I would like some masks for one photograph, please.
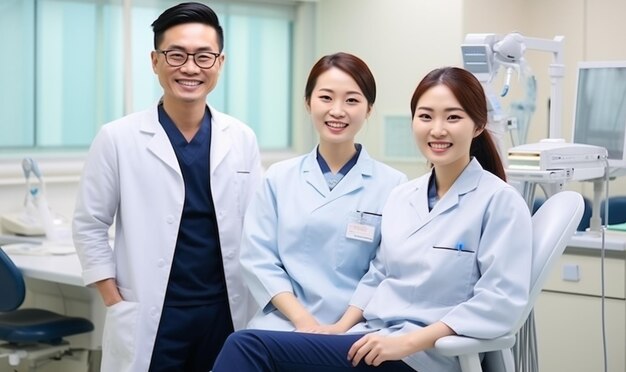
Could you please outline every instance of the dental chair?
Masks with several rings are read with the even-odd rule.
[[[8,357],[10,366],[17,367],[22,359],[29,359],[29,372],[36,371],[37,365],[53,359],[58,359],[71,352],[70,344],[62,338],[91,331],[95,328],[88,319],[67,316],[41,309],[18,309],[23,303],[26,291],[24,279],[20,271],[0,247],[0,358]]]
[[[592,201],[584,196],[583,198],[585,207],[582,218],[577,228],[577,231],[586,231],[590,226],[590,221],[592,213]],[[540,196],[535,198],[533,205],[532,214],[534,214],[538,209],[545,201],[544,197]],[[602,206],[601,218],[604,219],[604,215],[603,210],[604,210]],[[626,214],[625,216],[622,222],[626,222]],[[604,202],[600,205],[603,206]],[[626,197],[622,197],[625,199],[626,201]],[[613,215],[613,212],[610,213]]]
[[[556,194],[545,201],[532,217],[533,237],[533,248],[531,283],[529,299],[523,314],[513,328],[513,332],[495,339],[478,339],[461,336],[447,336],[440,339],[435,343],[435,349],[443,355],[454,357],[458,356],[463,372],[515,372],[515,366],[512,348],[516,341],[516,335],[531,314],[535,302],[548,276],[565,249],[581,220],[585,206],[581,195],[572,191],[563,191]],[[485,355],[481,363],[481,354]]]

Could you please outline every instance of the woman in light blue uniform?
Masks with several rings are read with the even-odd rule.
[[[434,167],[430,173],[395,188],[383,209],[381,247],[368,272],[362,279],[338,328],[352,327],[348,334],[339,335],[243,330],[230,335],[212,371],[333,371],[460,372],[458,358],[443,357],[431,349],[438,338],[453,334],[489,339],[508,334],[521,315],[528,299],[530,285],[532,232],[530,214],[521,195],[504,181],[505,175],[495,146],[485,128],[487,120],[487,108],[482,86],[472,74],[460,68],[445,68],[431,71],[418,85],[411,101],[413,133],[421,151]]]
[[[363,61],[350,54],[339,53],[323,57],[312,68],[305,89],[306,107],[319,134],[319,144],[309,154],[272,165],[267,171],[263,185],[251,203],[245,217],[240,259],[245,279],[261,308],[249,324],[249,328],[288,330],[329,331],[344,312],[359,280],[366,273],[380,242],[380,221],[384,202],[393,188],[406,180],[405,175],[371,158],[360,144],[355,144],[355,137],[370,114],[376,95],[375,81],[369,69]]]

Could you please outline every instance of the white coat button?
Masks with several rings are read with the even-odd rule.
[[[157,262],[157,266],[158,268],[162,268],[164,267],[166,263],[164,259],[159,259]]]
[[[166,222],[169,224],[172,224],[173,223],[175,219],[174,216],[170,215],[169,214],[166,218]]]
[[[218,217],[222,218],[224,216],[224,212],[220,212],[222,211],[218,212]]]
[[[152,307],[150,310],[150,315],[153,317],[157,317],[158,315],[158,309],[156,307]]]

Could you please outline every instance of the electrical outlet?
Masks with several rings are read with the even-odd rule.
[[[579,265],[575,264],[564,264],[562,267],[562,279],[565,281],[575,282],[579,282],[580,280],[580,270]]]

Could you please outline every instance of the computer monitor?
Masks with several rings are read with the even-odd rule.
[[[610,61],[605,62],[580,62],[578,66],[573,132],[573,138],[572,142],[600,146],[608,150],[610,176],[617,176],[626,175],[626,61]]]

